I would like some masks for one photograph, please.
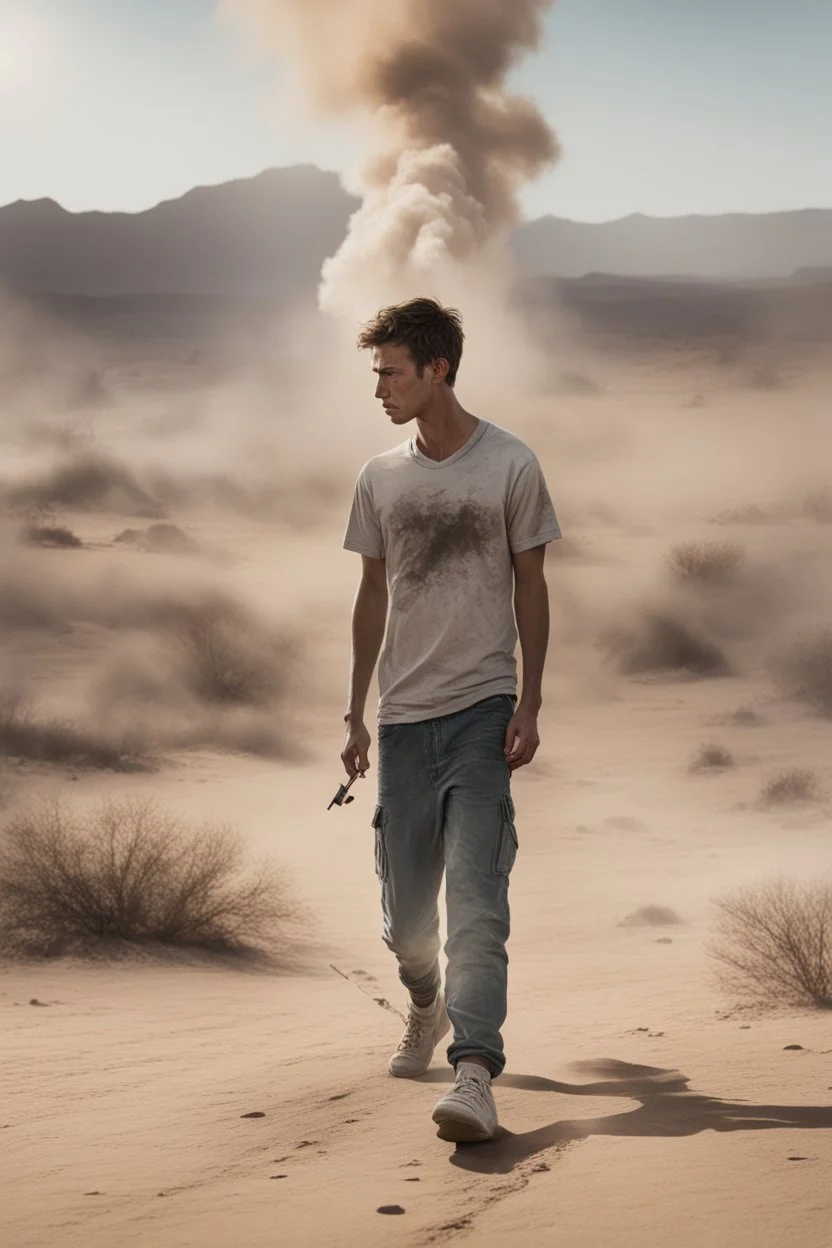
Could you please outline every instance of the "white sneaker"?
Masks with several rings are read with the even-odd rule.
[[[433,1120],[439,1127],[438,1138],[451,1142],[483,1142],[494,1138],[498,1124],[498,1117],[491,1086],[491,1075],[478,1064],[463,1060],[457,1064],[454,1088],[438,1102],[433,1112]]]
[[[444,996],[440,991],[433,1005],[423,1008],[411,1003],[405,1031],[397,1050],[389,1060],[388,1069],[391,1075],[401,1078],[415,1078],[421,1076],[429,1069],[436,1046],[451,1028],[445,1007]]]

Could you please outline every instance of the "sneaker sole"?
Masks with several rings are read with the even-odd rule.
[[[438,1128],[437,1137],[444,1141],[455,1143],[470,1143],[487,1142],[493,1139],[496,1131],[490,1132],[476,1119],[468,1118],[449,1108],[445,1110],[437,1108],[431,1117]]]
[[[421,1077],[429,1069],[432,1062],[436,1047],[443,1038],[447,1035],[450,1030],[450,1022],[446,1016],[442,1025],[438,1031],[434,1034],[434,1047],[427,1065],[423,1069],[404,1072],[396,1072],[388,1063],[388,1071],[391,1076],[395,1078],[406,1078],[413,1079]]]

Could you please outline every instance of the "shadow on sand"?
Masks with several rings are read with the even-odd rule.
[[[585,1097],[614,1097],[640,1102],[638,1107],[600,1118],[557,1121],[533,1131],[517,1134],[500,1127],[495,1139],[487,1144],[459,1145],[450,1159],[452,1164],[479,1173],[510,1173],[517,1165],[546,1150],[563,1148],[594,1135],[645,1137],[682,1137],[708,1130],[723,1132],[740,1130],[832,1128],[832,1106],[759,1105],[726,1101],[689,1091],[687,1077],[676,1071],[604,1059],[574,1064],[576,1073],[595,1077],[595,1082],[573,1084],[536,1076],[506,1074],[499,1079],[501,1087]],[[449,1083],[453,1077],[450,1071],[438,1070],[428,1073],[420,1082]]]

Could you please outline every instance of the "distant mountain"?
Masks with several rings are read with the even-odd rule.
[[[585,224],[548,216],[523,225],[512,238],[512,247],[522,276],[548,275],[577,278],[594,272],[624,276],[670,276],[740,280],[786,277],[798,270],[832,265],[832,209],[819,209],[756,215],[747,214],[653,218],[637,214],[604,224]]]
[[[52,200],[18,201],[0,209],[0,282],[22,292],[90,295],[163,294],[258,296],[280,300],[313,300],[322,262],[338,248],[358,202],[344,190],[337,176],[309,165],[269,170],[253,178],[195,190],[141,213],[70,213]],[[824,282],[824,267],[832,265],[832,209],[769,214],[658,219],[637,215],[602,224],[583,224],[548,216],[519,227],[510,241],[521,277],[580,277],[597,272],[626,276],[666,276],[739,280],[785,278],[802,268]]]
[[[357,201],[344,191],[337,176],[309,165],[270,170],[252,178],[194,190],[141,213],[69,213],[53,200],[18,201],[0,209],[0,282],[17,291],[101,295],[180,293],[253,295],[314,298],[323,259],[337,250]]]

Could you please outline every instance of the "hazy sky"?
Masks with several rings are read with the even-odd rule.
[[[516,86],[536,98],[561,136],[565,156],[555,172],[528,190],[523,201],[530,216],[548,212],[583,220],[606,220],[637,211],[660,215],[832,206],[832,72],[832,2],[828,0],[568,0],[559,0],[548,21],[545,45],[515,73]],[[196,186],[253,174],[268,166],[311,161],[343,172],[361,155],[352,131],[312,124],[285,100],[279,68],[252,63],[240,38],[215,18],[215,0],[0,0],[0,202],[51,196],[68,208],[139,210]]]

